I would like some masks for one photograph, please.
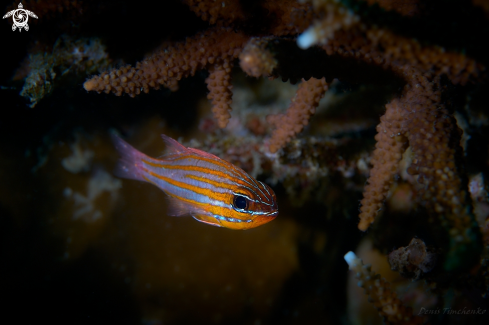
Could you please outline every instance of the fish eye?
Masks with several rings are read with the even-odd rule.
[[[248,199],[243,196],[239,195],[234,195],[233,204],[234,207],[241,210],[246,210],[248,207]]]

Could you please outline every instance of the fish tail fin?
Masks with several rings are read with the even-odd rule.
[[[111,133],[111,137],[115,147],[121,156],[115,168],[114,173],[118,177],[131,179],[145,181],[145,179],[142,174],[142,170],[140,168],[143,158],[147,156],[140,152],[118,136],[114,133]]]

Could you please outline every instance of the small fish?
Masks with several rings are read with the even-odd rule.
[[[209,153],[197,149],[185,147],[175,140],[162,134],[163,139],[167,148],[167,153],[158,159],[152,158],[138,151],[116,135],[112,135],[113,142],[121,155],[115,174],[120,177],[144,181],[154,184],[166,193],[169,199],[168,214],[172,216],[182,216],[189,215],[201,222],[220,227],[245,230],[259,226],[273,220],[278,214],[278,208],[275,193],[268,185],[257,181],[240,168]]]

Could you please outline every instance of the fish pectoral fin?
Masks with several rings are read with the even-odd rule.
[[[168,201],[168,205],[167,214],[170,216],[187,216],[202,213],[202,209],[196,206],[177,198],[171,196],[167,196]]]
[[[215,218],[208,216],[204,216],[198,215],[196,216],[192,216],[194,219],[200,222],[210,225],[220,227],[222,227],[223,226],[219,224]]]
[[[168,207],[167,214],[170,216],[186,216],[190,215],[196,220],[203,223],[214,226],[222,227],[219,221],[215,218],[206,214],[204,210],[197,206],[174,197],[168,195]]]

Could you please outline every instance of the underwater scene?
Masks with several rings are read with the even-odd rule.
[[[489,324],[489,100],[489,75],[489,0],[227,0],[99,1],[1,1],[2,17],[0,32],[2,43],[0,143],[0,263],[1,324],[130,324],[153,325],[206,324],[282,325],[295,324]]]

